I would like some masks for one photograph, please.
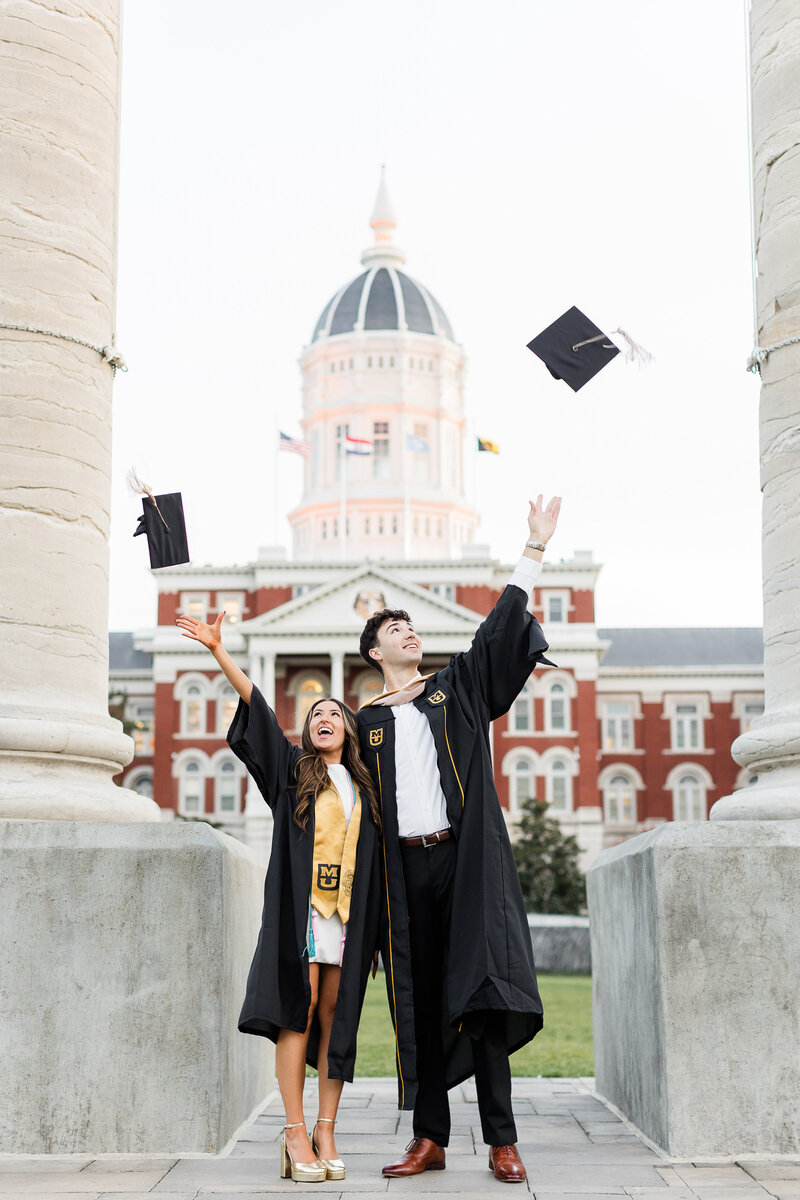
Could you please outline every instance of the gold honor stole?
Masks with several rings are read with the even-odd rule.
[[[328,918],[338,911],[343,924],[348,922],[361,818],[361,798],[359,788],[351,782],[354,793],[354,804],[349,826],[346,820],[342,800],[334,787],[328,787],[317,796],[315,802],[315,825],[311,903],[322,917]]]

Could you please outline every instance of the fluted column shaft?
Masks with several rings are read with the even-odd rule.
[[[112,784],[112,776],[132,758],[132,744],[108,713],[108,545],[110,495],[112,370],[95,350],[43,334],[0,329],[0,679],[0,818],[157,820],[157,805]],[[4,181],[0,210],[0,254],[4,263],[0,321],[68,334],[101,347],[114,342],[119,26],[118,0],[43,0],[39,3],[11,0],[0,8],[0,152]]]
[[[760,404],[760,459],[761,463],[765,706],[764,716],[733,744],[734,759],[757,775],[757,782],[716,803],[711,819],[800,819],[800,343],[774,349],[763,364]],[[767,348],[800,335],[800,43],[800,0],[754,0],[751,11],[751,82],[753,125],[755,250],[757,265],[757,310],[758,346]]]

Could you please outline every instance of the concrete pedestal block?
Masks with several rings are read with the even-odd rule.
[[[596,1090],[670,1155],[681,1156],[800,1153],[800,923],[797,918],[797,898],[800,893],[800,821],[734,821],[696,824],[668,824],[604,852],[587,875],[592,942]]]
[[[0,1059],[3,1079],[0,1112],[0,1154],[122,1153],[164,1155],[219,1152],[272,1090],[274,1055],[268,1040],[240,1034],[235,1026],[259,929],[264,873],[245,846],[205,825],[58,821],[0,821]]]

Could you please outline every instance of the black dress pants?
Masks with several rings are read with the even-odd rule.
[[[450,1114],[445,1077],[445,1066],[442,1033],[447,1014],[443,1010],[443,980],[447,962],[455,870],[456,843],[452,839],[429,847],[402,847],[403,866],[410,927],[410,942],[417,1058],[418,1091],[414,1110],[413,1127],[415,1137],[427,1137],[440,1146],[448,1146],[450,1131]],[[517,1135],[511,1104],[511,1076],[503,1032],[502,1014],[489,1014],[481,1037],[473,1042],[477,1096],[483,1136],[486,1145],[497,1146],[516,1143]]]

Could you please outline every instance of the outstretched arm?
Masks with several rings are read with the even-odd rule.
[[[491,720],[506,712],[538,662],[554,665],[544,657],[547,644],[540,626],[526,609],[541,572],[543,550],[526,546],[523,555],[506,588],[493,609],[478,629],[469,650],[454,657],[451,664],[473,690],[485,700]],[[530,500],[528,518],[529,541],[545,546],[555,532],[562,499],[555,496],[545,507],[540,494],[535,502]]]
[[[223,646],[221,634],[221,625],[225,615],[223,610],[212,626],[183,614],[178,615],[176,623],[185,637],[198,641],[209,649],[229,682],[244,702],[249,705],[253,689],[252,682],[233,660]]]

